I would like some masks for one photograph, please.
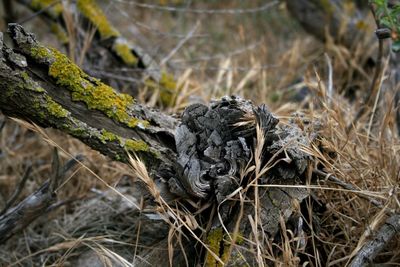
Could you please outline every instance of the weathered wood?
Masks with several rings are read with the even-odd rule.
[[[373,262],[376,257],[389,243],[394,237],[400,233],[400,214],[394,214],[389,217],[376,233],[373,234],[373,238],[365,243],[356,254],[349,266],[352,267],[357,267],[370,266]]]
[[[19,54],[4,46],[0,55],[1,81],[0,85],[2,97],[0,101],[4,113],[10,116],[14,116],[28,119],[45,127],[53,127],[64,131],[80,139],[95,149],[117,160],[126,161],[125,151],[131,151],[139,154],[149,162],[153,162],[154,170],[163,162],[171,164],[174,160],[174,128],[177,123],[176,119],[137,104],[131,96],[116,93],[112,88],[89,76],[83,72],[65,56],[56,50],[43,46],[36,41],[33,35],[25,32],[22,27],[12,23],[10,27],[10,33],[18,49]]]
[[[306,189],[292,187],[305,182],[304,174],[310,158],[301,147],[308,146],[315,136],[311,133],[307,137],[307,123],[300,117],[286,125],[279,125],[277,120],[264,105],[257,107],[250,102],[234,96],[214,101],[209,105],[195,104],[187,107],[180,118],[169,116],[136,103],[130,96],[116,93],[113,89],[85,73],[58,51],[40,44],[31,33],[27,33],[20,25],[10,24],[9,33],[15,44],[15,49],[10,49],[0,40],[0,110],[5,114],[36,123],[44,127],[52,127],[64,131],[111,158],[124,162],[128,161],[127,153],[134,153],[143,159],[162,195],[168,195],[169,202],[178,197],[184,202],[189,199],[210,206],[199,215],[208,226],[202,224],[200,229],[208,229],[204,240],[212,253],[224,260],[229,246],[224,246],[225,231],[234,232],[236,220],[241,220],[240,233],[250,240],[258,237],[252,237],[255,227],[263,232],[262,236],[273,238],[278,233],[281,218],[286,221],[294,216],[295,206],[309,195]],[[237,217],[242,205],[239,194],[246,199],[243,218]],[[217,261],[210,253],[206,253],[207,262]],[[251,219],[256,213],[260,224],[255,226]],[[187,233],[188,238],[196,241],[192,233]],[[296,121],[301,122],[303,130],[297,126]],[[246,175],[242,175],[245,168],[249,168]],[[219,213],[209,213],[217,208]],[[251,242],[242,246],[253,246]]]

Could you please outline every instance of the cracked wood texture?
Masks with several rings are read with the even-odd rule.
[[[273,239],[279,232],[281,220],[296,222],[301,219],[295,208],[309,195],[306,189],[293,186],[305,183],[305,173],[310,158],[301,147],[308,147],[315,136],[313,128],[299,116],[285,125],[278,124],[279,120],[271,114],[265,105],[255,106],[249,101],[233,96],[214,101],[210,105],[196,104],[188,106],[179,118],[167,115],[136,103],[130,96],[117,93],[110,87],[85,73],[65,56],[56,50],[40,44],[31,33],[26,32],[19,24],[9,24],[9,34],[15,44],[14,50],[5,45],[0,34],[0,109],[4,114],[38,124],[43,127],[56,128],[77,138],[94,149],[113,159],[128,163],[127,153],[134,153],[144,160],[163,197],[171,201],[178,198],[183,204],[190,200],[209,205],[200,215],[204,224],[198,229],[208,229],[203,239],[213,253],[223,259],[230,249],[224,242],[226,231],[233,232],[237,221],[241,220],[239,234],[250,241],[239,249],[233,250],[231,260],[227,265],[255,263],[254,255],[250,255],[245,247],[252,247],[254,228]],[[206,252],[205,259],[198,262],[207,262],[211,267],[219,262]],[[259,225],[254,225],[254,213],[259,214]],[[196,241],[188,232],[189,242],[196,245]],[[169,257],[166,249],[161,259]],[[296,229],[296,233],[300,234],[301,229]],[[185,259],[181,254],[177,259]],[[260,203],[256,208],[254,202]]]

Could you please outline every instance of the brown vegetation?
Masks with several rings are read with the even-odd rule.
[[[350,3],[340,16],[320,23],[322,27],[334,24],[329,30],[313,32],[306,24],[312,20],[299,18],[294,2],[278,3],[259,1],[245,4],[207,1],[188,7],[182,2],[146,4],[140,2],[112,1],[107,14],[116,30],[105,36],[100,30],[99,11],[76,16],[64,5],[60,12],[41,14],[25,23],[27,27],[47,21],[61,25],[70,40],[56,48],[68,54],[70,59],[48,46],[44,33],[35,29],[36,39],[18,25],[11,25],[8,37],[14,40],[13,46],[5,39],[0,41],[0,109],[4,114],[0,128],[0,208],[7,207],[0,215],[0,229],[4,229],[4,217],[12,227],[0,233],[0,266],[149,266],[169,266],[202,264],[206,266],[294,266],[307,264],[313,266],[364,266],[370,262],[387,265],[400,263],[399,212],[400,151],[398,104],[399,86],[396,56],[390,54],[388,41],[371,38],[376,25],[368,9],[357,14],[358,21],[346,21],[353,15]],[[30,9],[15,4],[7,18],[31,17]],[[116,43],[122,37],[140,64],[124,58],[127,49],[118,50]],[[294,17],[323,43],[302,30]],[[318,1],[304,1],[320,12]],[[34,192],[40,194],[39,205],[31,201]],[[356,39],[351,38],[354,29],[361,30]],[[32,6],[37,11],[50,7]],[[93,77],[102,78],[111,88]],[[80,5],[96,1],[77,1]],[[40,1],[18,1],[24,4]],[[234,94],[241,97],[220,97]],[[89,146],[109,157],[104,157]],[[129,37],[133,28],[134,38]]]

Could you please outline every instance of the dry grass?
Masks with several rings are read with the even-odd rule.
[[[350,51],[329,41],[324,46],[300,30],[287,14],[281,4],[267,11],[248,15],[214,15],[159,11],[134,7],[113,0],[108,7],[110,16],[128,39],[141,45],[161,62],[198,22],[199,27],[165,64],[176,75],[180,89],[175,106],[165,111],[176,113],[192,102],[207,102],[211,99],[229,94],[236,94],[251,99],[257,104],[266,103],[285,124],[294,112],[300,112],[315,125],[315,131],[318,135],[312,146],[303,149],[315,159],[308,171],[307,187],[316,197],[320,205],[311,198],[306,200],[306,209],[302,211],[302,221],[309,229],[300,236],[295,234],[282,223],[282,244],[272,244],[262,232],[257,202],[252,217],[253,236],[245,242],[253,245],[251,250],[259,266],[296,266],[301,263],[313,266],[345,266],[362,245],[371,237],[390,213],[400,209],[399,191],[400,173],[400,141],[396,131],[393,104],[393,91],[385,88],[380,91],[380,100],[357,122],[353,121],[370,84],[373,70],[365,67],[367,59],[375,56],[377,46],[362,41]],[[197,215],[166,204],[140,160],[132,158],[132,169],[125,165],[113,162],[93,151],[78,141],[54,130],[42,130],[8,119],[0,135],[0,208],[12,193],[28,165],[32,165],[33,171],[20,197],[27,196],[50,176],[52,145],[61,148],[60,156],[65,161],[78,154],[84,154],[87,159],[84,164],[58,191],[60,199],[83,199],[49,214],[34,223],[0,249],[0,266],[67,266],[67,262],[77,258],[83,251],[94,251],[108,267],[117,261],[123,266],[132,266],[122,256],[139,250],[138,241],[143,225],[135,224],[133,214],[117,212],[121,207],[111,206],[113,198],[124,199],[133,212],[141,212],[143,200],[123,190],[141,180],[157,203],[147,209],[161,216],[170,228],[170,244],[181,239],[183,232],[188,232],[208,249],[202,241],[205,237],[197,234],[199,224]],[[246,174],[255,172],[251,185],[255,188],[256,199],[259,186],[257,179],[271,167],[257,164],[263,144],[262,137],[258,135],[258,146],[254,152],[255,166],[248,166]],[[400,240],[398,236],[378,258],[387,264],[400,265]],[[358,190],[343,189],[326,179],[312,180],[312,169],[320,169],[353,186]],[[232,8],[240,6],[240,1],[223,2],[206,0],[205,3],[194,3],[195,8]],[[241,246],[236,244],[239,226],[242,218],[240,214],[234,232],[229,234],[233,250]],[[233,193],[243,203],[246,188],[240,188]],[[298,101],[293,101],[305,86],[309,92]],[[345,96],[350,88],[357,89],[352,97]],[[93,200],[100,203],[87,210],[88,204]],[[381,206],[372,205],[368,198],[379,202]],[[255,7],[264,1],[253,1]],[[388,77],[382,75],[381,80],[383,84]],[[354,122],[350,132],[345,130]],[[138,32],[146,38],[139,39]],[[137,232],[134,236],[126,233]]]

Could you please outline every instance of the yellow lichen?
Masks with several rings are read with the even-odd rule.
[[[22,78],[23,78],[24,82],[24,87],[29,90],[37,92],[42,92],[46,91],[35,82],[32,80],[27,72],[24,71],[20,73]]]
[[[77,7],[81,12],[92,24],[96,26],[100,34],[101,38],[106,39],[112,37],[117,37],[121,34],[112,26],[103,12],[97,4],[95,0],[77,0]]]
[[[148,144],[141,140],[138,140],[129,139],[125,140],[125,148],[129,151],[135,151],[133,152],[140,151],[145,151],[143,152],[149,151],[149,147]]]
[[[68,111],[64,109],[61,105],[55,102],[51,97],[46,95],[45,97],[46,103],[46,108],[50,115],[54,116],[58,118],[63,118],[67,117],[68,113]]]
[[[236,235],[235,240],[227,241],[223,239],[226,238],[227,240],[229,235],[225,235],[222,228],[217,228],[210,231],[207,236],[207,244],[210,250],[219,257],[221,261],[225,264],[229,261],[230,257],[230,249],[233,244],[243,244],[244,240],[243,236],[239,233]],[[205,263],[206,267],[221,267],[224,265],[214,257],[211,253],[207,252]]]
[[[138,61],[138,58],[133,54],[131,49],[127,43],[121,42],[118,43],[116,42],[113,47],[113,51],[119,56],[124,63],[130,66],[134,66],[137,65]]]
[[[211,251],[218,256],[220,255],[221,242],[223,241],[223,232],[222,228],[217,228],[210,231],[207,237],[207,243]],[[210,253],[208,251],[206,257],[206,262],[205,266],[210,267],[219,267],[223,265]]]
[[[89,76],[81,70],[78,66],[73,63],[64,55],[55,49],[41,46],[37,46],[31,49],[31,56],[38,60],[45,61],[50,61],[48,74],[56,80],[56,84],[64,87],[71,91],[72,99],[74,101],[80,101],[85,102],[89,109],[93,109],[101,111],[109,117],[117,122],[122,123],[130,127],[137,127],[135,126],[145,127],[149,124],[147,121],[138,119],[129,115],[128,112],[129,108],[134,104],[134,100],[130,95],[117,93],[109,86],[96,79]]]
[[[63,10],[63,6],[61,2],[57,0],[32,0],[30,5],[32,9],[33,9],[37,11],[43,10],[45,9],[47,14],[54,18],[57,18],[62,14]]]
[[[101,135],[100,140],[104,143],[106,143],[108,141],[114,141],[119,140],[117,135],[115,135],[115,134],[104,129],[100,131]]]

